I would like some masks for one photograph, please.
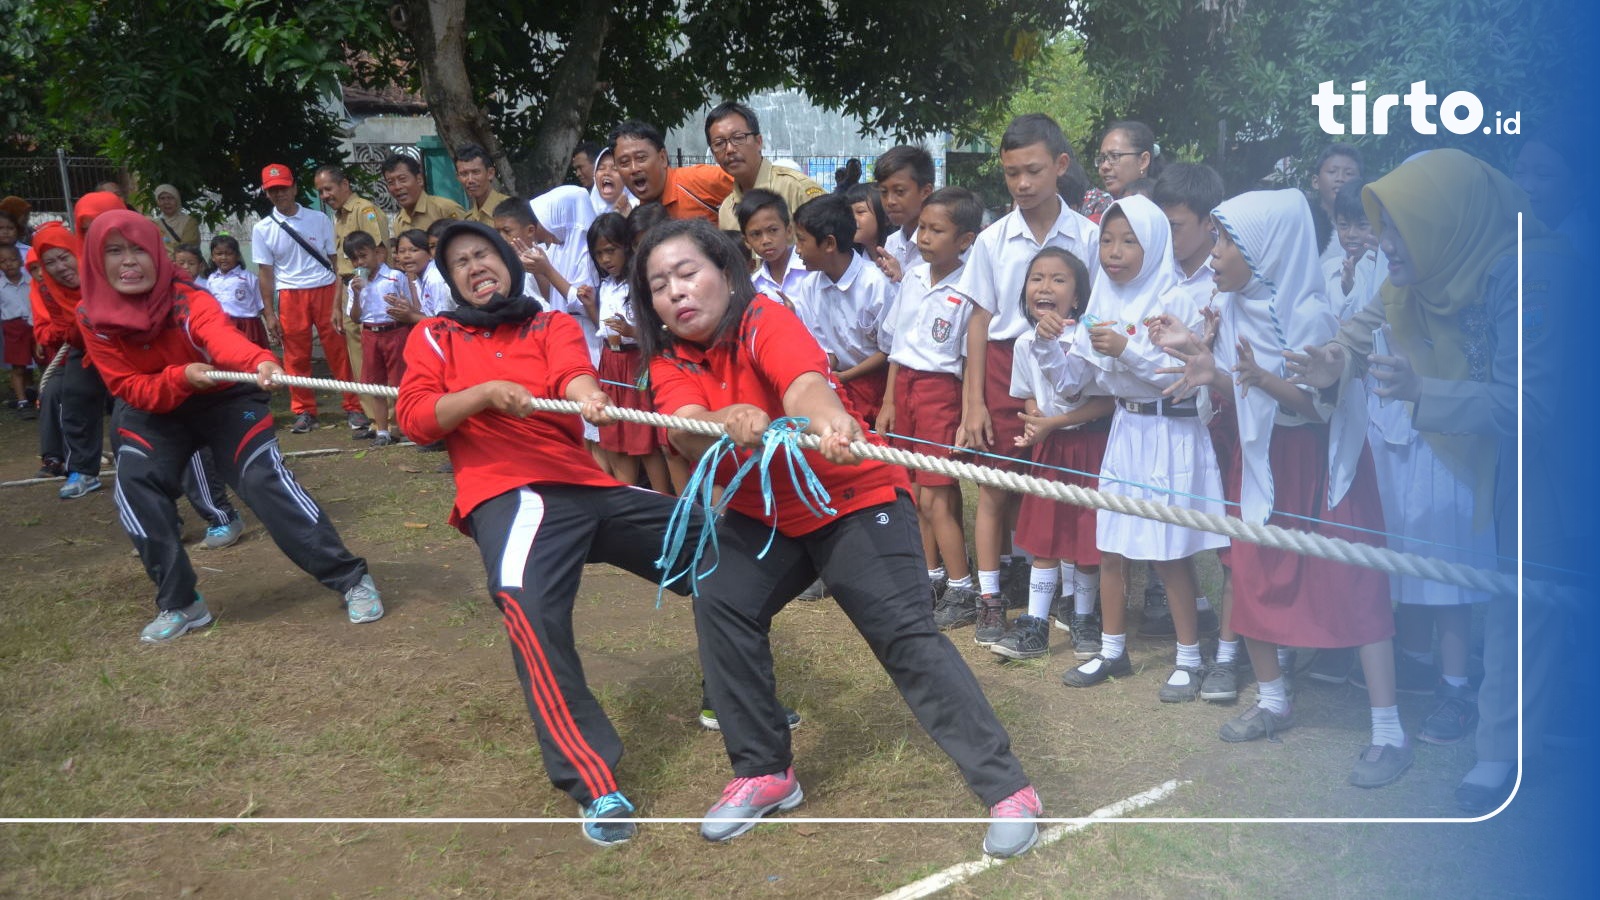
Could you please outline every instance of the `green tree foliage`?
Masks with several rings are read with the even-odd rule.
[[[1013,118],[1027,113],[1045,113],[1056,121],[1081,154],[1098,122],[1102,91],[1095,78],[1089,74],[1084,58],[1084,41],[1077,36],[1067,32],[1045,42],[1018,89],[999,104],[970,123],[956,130],[957,139],[978,139],[997,149],[1005,129]]]

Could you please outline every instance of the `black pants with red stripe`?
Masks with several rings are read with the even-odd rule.
[[[265,393],[246,385],[219,392],[196,395],[168,414],[148,413],[118,400],[112,418],[117,448],[117,470],[114,497],[121,520],[157,590],[157,605],[160,610],[184,608],[195,600],[196,575],[182,544],[175,499],[181,491],[184,472],[198,448],[210,447],[219,476],[236,491],[289,559],[328,588],[341,593],[355,586],[368,571],[365,561],[349,553],[330,520],[284,465],[274,434],[275,425]]]
[[[790,731],[776,694],[769,634],[772,618],[819,575],[894,683],[921,726],[956,764],[971,789],[989,807],[1030,784],[1010,747],[1009,738],[962,656],[934,624],[916,509],[904,494],[896,501],[846,514],[818,530],[794,539],[778,534],[763,559],[756,556],[769,541],[770,527],[738,513],[729,513],[719,526],[720,553],[716,570],[701,579],[694,609],[706,692],[716,713],[735,776],[752,777],[782,772],[792,765]]]
[[[614,772],[623,752],[620,737],[588,687],[574,639],[572,611],[585,563],[608,563],[655,582],[660,574],[655,565],[676,500],[638,488],[536,484],[501,494],[475,507],[467,519],[486,566],[490,595],[503,614],[515,665],[536,729],[546,770],[553,784],[583,805],[618,789]]]

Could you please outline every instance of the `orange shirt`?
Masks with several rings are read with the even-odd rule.
[[[717,165],[704,164],[688,166],[669,167],[660,201],[671,219],[702,218],[715,226],[718,221],[718,208],[734,187],[734,179]]]

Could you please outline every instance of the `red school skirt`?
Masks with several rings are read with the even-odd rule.
[[[27,317],[19,316],[15,318],[3,320],[3,333],[4,352],[2,362],[8,367],[25,367],[37,364],[34,355],[35,341],[32,325]]]
[[[1024,494],[1019,507],[1015,536],[1017,545],[1038,558],[1070,561],[1079,566],[1099,566],[1102,557],[1096,543],[1096,509]],[[1055,430],[1033,449],[1033,461],[1039,465],[1070,469],[1090,474],[1075,475],[1044,468],[1030,468],[1028,474],[1094,490],[1098,488],[1098,478],[1109,432],[1109,418],[1074,430]]]
[[[262,319],[258,316],[252,317],[243,317],[229,316],[231,323],[251,341],[261,347],[270,349],[270,344],[268,334]]]
[[[977,464],[1017,472],[1029,472],[1025,462],[1031,455],[1030,449],[1017,447],[1014,440],[1023,434],[1023,424],[1019,416],[1025,409],[1025,401],[1010,395],[1015,339],[1003,341],[988,340],[984,377],[984,401],[990,416],[994,441],[993,447],[978,448],[994,456],[976,456],[973,461]],[[1014,462],[995,457],[1011,457]]]
[[[1387,576],[1376,571],[1237,541],[1231,549],[1233,603],[1232,626],[1241,635],[1275,644],[1306,648],[1351,648],[1391,638],[1395,631]],[[1363,447],[1353,483],[1337,507],[1326,508],[1328,437],[1327,425],[1274,426],[1269,454],[1274,486],[1274,512],[1269,524],[1383,547],[1380,536],[1339,526],[1344,525],[1383,531],[1384,518],[1371,450]],[[1316,523],[1278,513],[1312,517],[1323,521]]]
[[[614,350],[608,345],[602,345],[598,372],[604,392],[617,407],[653,412],[655,407],[644,393],[633,387],[620,387],[619,384],[637,384],[641,361],[638,347],[625,345],[619,350]],[[618,422],[599,427],[599,445],[606,451],[633,456],[644,456],[654,453],[659,445],[655,427],[631,422]]]
[[[887,367],[841,385],[852,406],[853,411],[870,426],[875,423],[882,406],[887,384]]]

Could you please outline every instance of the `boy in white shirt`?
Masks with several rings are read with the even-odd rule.
[[[801,207],[794,217],[797,253],[814,274],[803,282],[793,303],[799,316],[825,351],[836,378],[850,399],[854,410],[867,422],[875,422],[883,402],[888,358],[879,345],[878,329],[895,293],[895,287],[882,272],[854,250],[855,218],[848,201],[842,195],[828,195],[814,200]]]
[[[349,284],[346,314],[360,321],[364,379],[368,382],[398,387],[404,375],[404,348],[411,327],[394,320],[389,310],[393,298],[404,296],[403,276],[387,265],[386,247],[377,243],[368,232],[356,231],[345,237],[343,249],[357,271]],[[395,400],[379,397],[374,405],[373,428],[357,432],[356,439],[372,438],[374,447],[388,446],[400,440],[389,428]]]
[[[735,208],[735,216],[747,247],[761,262],[751,278],[757,292],[779,300],[793,308],[792,297],[798,292],[801,282],[811,274],[794,249],[794,235],[788,205],[779,194],[765,189],[755,188],[745,193]]]
[[[37,418],[37,411],[28,396],[32,367],[35,361],[30,299],[31,281],[23,267],[22,254],[15,244],[0,245],[0,327],[3,331],[3,362],[10,367],[10,377],[15,397],[14,406],[25,420]]]
[[[953,444],[961,421],[961,380],[972,301],[956,288],[963,268],[962,257],[975,240],[982,223],[983,207],[971,190],[949,186],[931,194],[923,204],[917,229],[919,253],[925,261],[912,267],[903,275],[898,295],[884,319],[879,343],[887,349],[889,364],[885,399],[875,429],[909,451],[934,454]],[[925,556],[935,594],[935,622],[949,628],[956,619],[975,619],[977,598],[966,554],[961,487],[954,478],[930,473],[912,472]]]
[[[1032,451],[1016,443],[1022,432],[1023,401],[1011,396],[1012,352],[1015,339],[1030,328],[1019,303],[1029,262],[1046,246],[1063,247],[1084,262],[1092,276],[1098,266],[1099,226],[1072,210],[1059,195],[1057,184],[1071,164],[1070,147],[1057,122],[1042,114],[1028,114],[1015,118],[1003,134],[999,155],[1003,174],[1016,208],[979,234],[968,257],[959,288],[976,304],[967,336],[967,377],[964,382],[963,419],[958,445],[992,456],[978,457],[979,462],[1021,471]],[[1020,497],[996,488],[980,487],[975,525],[975,539],[980,594],[995,598],[1001,593],[1001,569],[1010,562],[1009,549]],[[1017,593],[1026,591],[1029,566],[1023,564],[1008,572]],[[997,455],[1019,460],[1008,464],[993,459]]]
[[[934,189],[936,177],[934,161],[929,153],[921,147],[902,145],[891,149],[880,156],[874,167],[873,177],[881,192],[882,205],[891,223],[897,227],[884,240],[882,249],[878,251],[875,261],[891,282],[898,283],[906,270],[922,261],[917,248],[917,231],[922,205]]]

